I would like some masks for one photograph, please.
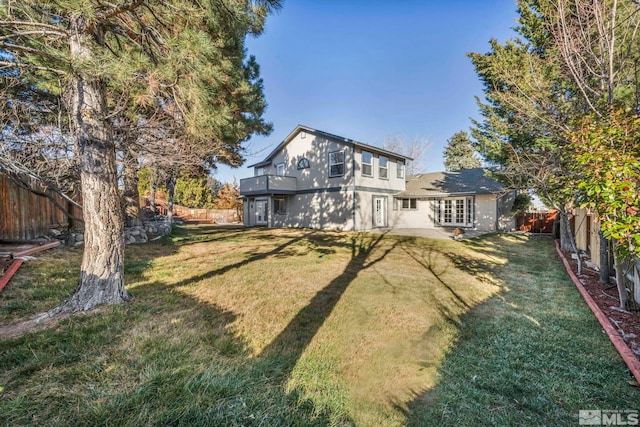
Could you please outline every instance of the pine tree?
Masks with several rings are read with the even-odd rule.
[[[481,166],[481,162],[479,158],[476,154],[466,131],[459,131],[452,136],[447,142],[443,155],[445,168],[447,171],[476,168]]]
[[[152,145],[148,139],[141,147],[154,145],[153,157],[166,159],[186,153],[191,160],[200,156],[201,162],[229,161],[238,164],[241,160],[241,143],[255,133],[268,134],[272,127],[262,119],[265,106],[258,66],[253,58],[246,58],[244,40],[247,34],[260,34],[270,8],[279,6],[277,1],[249,1],[213,0],[209,2],[170,0],[159,2],[144,0],[106,2],[81,0],[22,0],[18,2],[0,2],[0,62],[3,81],[14,82],[36,94],[27,105],[34,111],[44,110],[43,101],[52,97],[59,99],[56,110],[47,117],[31,114],[23,114],[12,122],[13,133],[36,133],[45,126],[60,126],[60,131],[74,140],[81,183],[85,232],[85,246],[78,289],[71,298],[51,313],[88,310],[105,303],[122,303],[129,298],[124,286],[124,253],[123,220],[116,167],[117,127],[126,122],[135,127],[143,123],[157,129]],[[15,90],[6,102],[11,103],[25,91]]]

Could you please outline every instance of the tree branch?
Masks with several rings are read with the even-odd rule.
[[[68,32],[64,30],[59,27],[39,22],[25,21],[0,21],[0,26],[6,27],[13,26],[22,27],[20,26],[28,27],[28,26],[40,28],[45,28],[49,30],[48,32],[50,32],[60,36],[69,36]]]

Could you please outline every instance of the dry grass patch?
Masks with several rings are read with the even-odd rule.
[[[445,353],[455,344],[461,316],[504,288],[491,272],[506,261],[497,248],[501,237],[477,242],[486,252],[459,242],[365,234],[283,229],[275,230],[196,226],[177,229],[175,235],[160,242],[127,249],[127,284],[135,299],[127,306],[102,309],[99,315],[62,323],[60,328],[1,343],[3,401],[0,405],[1,422],[19,425],[30,422],[30,414],[53,423],[144,425],[403,425],[406,409],[413,397],[433,387]],[[35,262],[29,276],[52,266],[53,259]],[[6,305],[25,294],[10,294],[0,302]],[[43,392],[42,373],[47,375],[44,386],[55,393]],[[79,415],[75,408],[81,403],[87,410]],[[73,284],[75,273],[70,271],[66,280]],[[79,261],[72,252],[71,263]]]

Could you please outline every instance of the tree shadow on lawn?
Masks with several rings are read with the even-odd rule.
[[[500,292],[457,317],[458,333],[456,343],[451,347],[439,369],[438,384],[428,392],[415,392],[415,399],[404,410],[408,426],[439,425],[573,425],[578,422],[578,410],[593,408],[633,408],[637,403],[637,391],[625,384],[628,374],[587,307],[569,281],[556,256],[552,241],[544,238],[507,235],[493,235],[464,241],[465,246],[487,257],[473,260],[449,251],[449,258],[456,267],[475,275],[492,274],[503,284]],[[502,259],[507,262],[490,262]]]
[[[333,252],[332,245],[345,245],[325,236],[314,240],[310,230],[290,239],[270,251],[251,255],[245,260],[170,285],[157,281],[132,287],[134,298],[128,305],[102,308],[91,315],[77,316],[61,321],[55,331],[43,331],[0,343],[2,350],[1,363],[8,375],[2,382],[4,400],[0,404],[0,420],[15,425],[52,421],[63,424],[176,425],[353,425],[347,414],[316,407],[300,389],[287,390],[287,383],[297,362],[358,272],[380,262],[395,246],[390,247],[374,259],[368,259],[383,235],[355,234],[350,241],[351,257],[343,272],[315,295],[258,357],[252,357],[245,342],[234,333],[230,326],[237,319],[235,314],[210,303],[203,303],[179,291],[180,287],[271,257],[283,256],[297,242],[308,238],[307,246],[315,249],[320,256]],[[141,281],[156,257],[174,255],[185,242],[175,243],[166,237],[162,243],[155,244],[151,256],[145,257],[145,247],[133,248],[126,267],[127,278]],[[201,227],[199,234],[209,241],[232,238],[228,235],[206,237],[207,230]],[[38,379],[46,375],[50,392],[42,392]]]

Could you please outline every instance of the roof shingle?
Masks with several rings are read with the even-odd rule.
[[[504,191],[504,186],[492,178],[487,175],[487,170],[483,168],[470,169],[454,171],[437,172],[413,175],[407,177],[406,190],[396,195],[398,197],[426,197],[456,195],[485,194],[492,194]]]

